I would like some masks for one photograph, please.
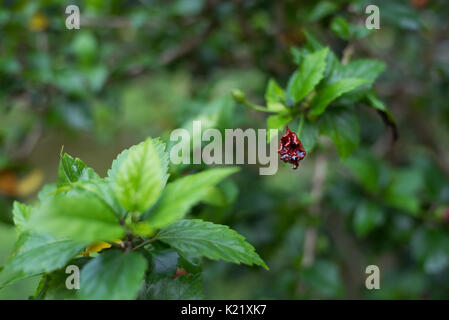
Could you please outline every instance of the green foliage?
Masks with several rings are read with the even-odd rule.
[[[36,299],[49,298],[112,299],[180,299],[194,299],[202,297],[201,267],[197,257],[204,257],[267,267],[244,237],[227,227],[198,220],[181,220],[195,204],[203,200],[219,182],[236,172],[237,168],[218,168],[187,176],[166,184],[168,179],[168,155],[162,140],[148,138],[143,142],[124,151],[114,161],[106,179],[101,178],[81,161],[62,153],[58,173],[57,187],[44,188],[39,203],[32,207],[16,202],[13,212],[16,229],[20,236],[11,255],[0,274],[0,285],[4,286],[27,277],[42,275],[42,279],[35,295]],[[62,272],[66,266],[73,263],[81,268],[81,289],[75,294],[63,286],[66,278]],[[187,275],[174,277],[178,267],[188,271]],[[167,244],[174,249],[159,250],[162,243]],[[143,213],[151,209],[148,217]],[[162,228],[153,238],[149,237]]]
[[[449,78],[447,39],[449,2],[445,0],[421,1],[410,0],[382,1],[378,0],[234,1],[149,0],[141,1],[78,1],[83,20],[80,31],[66,31],[64,24],[66,2],[54,0],[4,1],[0,7],[0,260],[0,299],[27,299],[39,284],[32,299],[79,299],[78,290],[66,290],[66,265],[76,265],[82,270],[87,263],[109,253],[142,255],[147,265],[141,287],[128,296],[144,299],[202,298],[203,285],[206,299],[447,299],[449,290],[449,237],[447,233],[449,210],[449,152],[449,109],[447,105]],[[259,176],[251,166],[241,168],[239,174],[202,190],[193,204],[177,202],[182,210],[170,213],[169,220],[188,217],[236,227],[254,246],[270,267],[269,277],[262,268],[247,268],[186,255],[154,237],[160,232],[147,223],[156,211],[165,211],[159,204],[169,186],[187,177],[207,172],[203,165],[177,165],[165,170],[162,140],[151,139],[162,165],[162,180],[167,182],[154,203],[146,208],[153,195],[126,199],[125,189],[118,198],[112,179],[127,156],[119,157],[106,177],[109,162],[121,150],[149,136],[161,136],[166,142],[172,130],[182,127],[192,133],[192,120],[201,120],[204,128],[289,128],[296,131],[308,154],[296,171],[282,167],[274,176]],[[89,201],[81,207],[100,210],[92,216],[64,212],[55,219],[60,229],[47,216],[43,225],[31,223],[44,207],[53,203],[72,209],[63,199],[73,197]],[[327,87],[348,79],[363,79],[367,81],[317,109],[321,114],[313,115],[311,110]],[[381,290],[365,290],[363,267],[373,263],[381,268]],[[365,8],[372,3],[380,8],[380,30],[367,30]],[[289,92],[290,79],[305,79],[294,86],[301,95],[313,87],[299,102]],[[57,154],[62,144],[98,171],[97,175],[76,157]],[[312,262],[306,263],[310,231],[316,235]],[[325,65],[305,62],[327,50]],[[122,177],[128,186],[146,186],[134,176]],[[103,237],[113,228],[123,235],[118,239]],[[84,229],[90,237],[108,242],[73,241],[84,237]],[[134,162],[135,174],[144,169],[146,163]],[[233,89],[235,101],[251,109],[237,108],[229,93]],[[94,224],[97,235],[81,222]],[[393,132],[393,140],[381,121]],[[56,180],[40,189],[40,183]]]
[[[293,74],[288,84],[287,91],[292,98],[295,103],[301,101],[305,97],[313,90],[323,77],[324,72],[326,65],[326,60],[329,49],[325,48],[320,50],[305,56],[305,57],[302,61],[298,71]]]
[[[145,271],[147,267],[147,263],[144,257],[140,254],[136,252],[125,253],[118,251],[109,251],[88,262],[82,269],[79,296],[82,299],[93,299],[97,300],[108,299],[113,299],[117,300],[122,299],[135,299],[144,281]]]
[[[115,215],[104,203],[88,194],[78,194],[74,191],[64,195],[57,195],[41,204],[31,218],[29,222],[29,228],[63,237],[86,242],[100,240],[119,239],[123,236],[125,232],[119,223],[118,219]]]
[[[212,169],[185,177],[178,179],[176,182],[170,183],[164,191],[155,209],[150,214],[146,222],[154,229],[161,229],[184,217],[191,207],[205,196],[212,186],[218,183],[223,179],[238,171],[234,167],[227,169]]]
[[[7,260],[1,273],[1,286],[12,283],[14,281],[43,273],[50,272],[65,266],[69,260],[75,256],[81,251],[85,244],[77,242],[71,240],[59,239],[47,234],[42,234],[31,232],[27,232],[21,234],[9,259]]]
[[[363,99],[367,100],[369,105],[387,116],[390,125],[394,125],[394,117],[375,95],[372,86],[377,77],[385,68],[384,63],[373,59],[359,59],[348,62],[340,63],[333,52],[328,47],[324,47],[311,35],[307,33],[308,43],[304,48],[294,50],[293,54],[300,68],[291,75],[285,92],[275,81],[271,79],[265,92],[266,108],[253,105],[246,100],[245,96],[242,92],[238,98],[234,95],[237,102],[259,111],[272,112],[277,114],[267,117],[267,129],[274,129],[281,130],[293,120],[299,120],[298,135],[304,142],[308,152],[313,150],[320,134],[327,136],[331,139],[336,147],[341,158],[346,158],[355,150],[359,143],[359,130],[358,121],[353,110],[353,103]],[[267,139],[271,141],[271,135]]]
[[[244,240],[246,239],[226,226],[214,224],[200,220],[193,219],[191,220],[181,220],[160,231],[157,238],[173,247],[182,253],[191,256],[205,256],[214,260],[222,259],[226,261],[237,263],[241,262],[250,265],[254,264],[263,266],[268,269],[266,265],[255,252],[253,247]]]
[[[162,159],[162,155],[165,149],[165,145],[154,144],[151,139],[147,139],[146,141],[126,151],[120,155],[109,174],[109,178],[113,186],[116,196],[124,208],[128,211],[134,211],[143,212],[149,208],[156,202],[164,187],[168,178],[167,170],[168,168],[168,162],[166,158]]]

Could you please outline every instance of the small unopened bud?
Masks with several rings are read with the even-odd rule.
[[[244,103],[245,101],[245,93],[238,89],[234,89],[232,92],[232,95],[235,101],[239,103]]]

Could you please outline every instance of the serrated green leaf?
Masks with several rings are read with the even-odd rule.
[[[21,203],[17,201],[15,201],[13,205],[13,219],[16,230],[20,233],[25,230],[25,226],[27,221],[31,215],[33,208],[30,206]]]
[[[98,179],[99,177],[92,168],[87,167],[79,158],[74,158],[66,153],[61,156],[60,162],[58,170],[58,179],[57,186],[60,187],[82,180],[86,181],[92,179]]]
[[[329,136],[335,145],[341,158],[344,159],[352,153],[358,145],[360,140],[359,133],[360,131],[357,118],[352,111],[342,108],[334,108],[329,110],[320,117],[319,126],[320,133]]]
[[[305,57],[301,63],[299,70],[294,73],[289,81],[287,89],[288,92],[295,102],[299,102],[301,100],[314,89],[316,85],[320,82],[323,77],[326,66],[326,59],[328,54],[329,48],[325,48],[310,54]]]
[[[147,140],[122,152],[114,162],[111,169],[108,173],[115,192],[118,199],[123,207],[130,212],[136,211],[143,212],[150,208],[158,199],[165,185],[168,178],[167,169],[168,171],[168,158],[164,150],[166,146],[161,141],[148,138]]]
[[[216,260],[220,259],[238,264],[243,263],[249,265],[258,265],[268,269],[264,262],[255,251],[254,247],[246,241],[244,237],[228,227],[228,226],[216,224],[197,219],[185,220],[179,221],[160,231],[157,236],[158,239],[168,244],[177,250],[182,254],[195,257],[204,256],[208,258]]]
[[[119,223],[118,219],[108,206],[97,198],[82,193],[70,192],[63,196],[57,195],[42,204],[31,217],[29,224],[33,229],[49,233],[56,236],[67,237],[74,240],[85,241],[105,241],[113,239],[120,239],[124,234],[124,230]]]
[[[218,183],[230,175],[238,171],[238,168],[218,168],[204,171],[200,173],[190,175],[179,179],[167,185],[154,211],[150,215],[147,220],[148,225],[154,230],[162,228],[184,217],[193,205],[200,201],[208,192],[210,187]]]
[[[267,89],[266,88],[265,98],[267,106],[267,109],[275,111],[281,111],[286,109],[285,104],[285,94],[283,90],[277,83],[274,79],[270,79]]]
[[[369,81],[362,87],[369,88],[376,79],[384,70],[386,66],[384,62],[378,60],[372,59],[355,59],[344,65],[339,64],[333,71],[326,82],[327,84],[331,84],[343,79],[353,78],[364,79]]]
[[[0,284],[5,285],[17,280],[36,275],[40,273],[53,271],[62,267],[72,258],[81,252],[86,244],[64,239],[59,239],[47,234],[43,234],[32,232],[26,232],[21,234],[16,244],[12,254],[5,263],[5,267],[1,274]]]
[[[153,283],[147,283],[145,291],[141,298],[149,300],[151,299],[162,300],[194,300],[203,299],[202,288],[202,278],[200,273],[195,275],[183,276],[179,276],[174,279],[172,278],[165,278]]]
[[[107,300],[105,299],[120,300],[128,300],[136,298],[140,289],[144,283],[145,271],[147,267],[147,262],[141,254],[136,252],[125,253],[117,250],[112,250],[99,255],[87,263],[81,271],[81,278],[80,289],[78,293],[79,298],[84,299]]]
[[[349,78],[347,79],[343,79],[333,83],[317,92],[311,103],[311,108],[309,114],[313,116],[318,116],[322,114],[330,103],[343,94],[348,92],[358,87],[359,86],[368,82],[369,81],[365,79],[355,78]]]

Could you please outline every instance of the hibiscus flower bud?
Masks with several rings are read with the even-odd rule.
[[[291,131],[287,125],[286,129],[286,133],[281,137],[280,144],[278,151],[280,155],[280,159],[285,162],[295,165],[294,169],[298,168],[299,162],[306,156],[306,151],[303,146],[301,142],[298,138],[295,132]]]

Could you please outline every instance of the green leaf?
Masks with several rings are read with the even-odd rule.
[[[156,248],[153,250],[151,250],[151,260],[147,274],[147,281],[152,283],[164,278],[173,278],[176,274],[177,269],[178,265],[179,256],[176,250],[169,248],[164,248],[162,249]]]
[[[391,171],[386,164],[379,159],[373,156],[371,152],[367,151],[358,153],[357,156],[352,156],[346,159],[344,163],[350,170],[351,172],[364,189],[370,193],[376,195],[389,184],[391,177]]]
[[[81,278],[80,289],[77,295],[82,299],[88,299],[103,300],[107,299],[118,300],[126,300],[135,299],[144,281],[145,271],[147,267],[147,262],[143,256],[139,253],[135,252],[124,253],[116,250],[111,250],[99,255],[84,266],[81,272]]]
[[[274,79],[270,79],[267,89],[266,88],[265,98],[267,106],[267,109],[275,111],[281,111],[286,110],[285,103],[285,94],[281,87],[280,87]]]
[[[384,216],[382,211],[379,205],[369,202],[362,202],[357,208],[354,215],[353,222],[354,229],[358,236],[362,237],[366,235],[381,224],[384,220]]]
[[[284,130],[287,124],[293,120],[292,116],[288,114],[280,113],[280,114],[269,116],[267,119],[267,143],[271,143],[269,142],[274,138],[271,134],[270,129],[283,130]]]
[[[255,251],[254,247],[246,241],[244,237],[239,234],[235,231],[224,225],[215,224],[196,219],[190,220],[181,220],[160,231],[157,236],[158,239],[168,244],[183,254],[194,257],[203,256],[216,260],[221,259],[238,264],[243,263],[249,265],[258,265],[268,269],[264,262]]]
[[[376,79],[384,70],[386,66],[384,62],[378,60],[372,59],[355,59],[344,65],[339,64],[333,71],[329,77],[326,83],[331,84],[343,79],[353,78],[364,79],[368,80],[364,87],[369,88]]]
[[[120,225],[118,219],[108,206],[96,198],[88,195],[74,192],[70,192],[63,196],[58,195],[50,199],[42,204],[31,217],[29,224],[33,229],[47,232],[56,236],[67,237],[71,239],[82,241],[105,241],[113,239],[120,239],[124,234],[124,229]]]
[[[393,172],[393,178],[391,183],[385,191],[384,200],[393,207],[409,213],[413,215],[419,215],[420,203],[419,194],[424,185],[424,179],[421,171],[410,169],[405,169]]]
[[[123,209],[120,203],[117,198],[110,182],[104,179],[98,179],[100,180],[95,180],[79,182],[73,185],[74,188],[78,190],[84,191],[91,195],[95,197],[108,207],[118,217],[123,218],[126,214],[126,210]]]
[[[114,162],[109,172],[109,176],[118,199],[124,208],[131,212],[136,211],[143,212],[150,208],[158,199],[165,185],[168,178],[167,169],[168,171],[168,157],[165,151],[165,145],[161,141],[149,139],[121,153]]]
[[[156,230],[164,227],[184,217],[193,205],[202,200],[209,190],[211,186],[215,185],[230,175],[238,171],[238,168],[218,168],[209,170],[199,173],[190,175],[177,180],[167,185],[154,211],[150,215],[147,221],[152,230]]]
[[[339,37],[344,40],[348,40],[351,36],[351,29],[349,24],[344,18],[340,16],[336,16],[332,21],[330,27],[333,32]]]
[[[13,205],[13,220],[17,231],[20,233],[25,229],[25,226],[27,221],[31,215],[33,208],[30,206],[28,206],[17,201],[15,201]]]
[[[68,289],[66,285],[66,281],[69,275],[66,272],[65,268],[61,268],[45,275],[42,279],[42,283],[40,284],[40,288],[37,289],[37,293],[35,294],[34,299],[59,300],[72,300],[76,299],[77,290]],[[81,257],[72,260],[67,263],[67,265],[74,265],[81,269],[90,259],[86,257]]]
[[[200,273],[195,275],[183,276],[179,276],[174,279],[170,278],[165,278],[158,281],[154,283],[146,283],[147,287],[143,296],[143,298],[147,299],[166,300],[194,300],[203,299],[202,288],[202,278]]]
[[[374,91],[371,91],[366,94],[366,100],[368,105],[376,110],[377,110],[384,114],[389,122],[394,125],[396,121],[393,114],[389,111],[385,104],[380,100]]]
[[[78,158],[74,158],[66,153],[61,156],[60,162],[58,170],[58,179],[57,186],[60,187],[82,180],[86,180],[85,181],[99,178],[99,177],[94,170],[86,166],[83,161]]]
[[[313,116],[317,116],[322,114],[330,103],[343,94],[352,90],[363,84],[367,83],[369,81],[365,79],[355,78],[350,78],[346,79],[343,79],[333,83],[317,92],[311,103],[311,108],[309,114]]]
[[[341,274],[339,268],[337,264],[333,262],[324,260],[317,260],[313,265],[307,268],[303,269],[300,273],[301,280],[310,288],[321,296],[328,297],[341,297],[344,293],[344,289],[341,278]]]
[[[16,244],[13,252],[6,262],[3,270],[1,276],[0,284],[3,285],[11,283],[16,280],[21,279],[45,272],[49,272],[64,267],[69,260],[80,253],[86,244],[63,239],[59,239],[47,234],[42,234],[26,232],[21,234]]]
[[[309,121],[306,119],[304,119],[299,137],[307,153],[311,152],[314,149],[318,139],[319,133],[318,125]]]
[[[342,108],[334,108],[325,113],[320,117],[319,126],[320,133],[329,136],[337,148],[340,157],[344,159],[348,156],[355,150],[359,143],[360,138],[359,135],[359,131],[360,131],[357,118],[352,111]]]
[[[301,63],[299,70],[294,73],[289,81],[287,90],[289,94],[293,99],[295,103],[301,100],[309,93],[310,93],[321,80],[323,77],[326,66],[326,60],[329,49],[325,48],[308,55],[307,55]]]

